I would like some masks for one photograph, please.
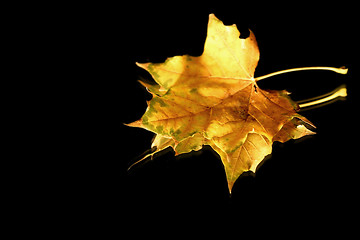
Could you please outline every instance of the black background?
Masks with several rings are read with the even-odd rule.
[[[284,220],[291,226],[294,220],[304,220],[306,226],[316,227],[319,221],[335,224],[344,219],[346,214],[352,213],[356,207],[356,182],[358,178],[358,167],[356,150],[357,134],[355,104],[356,93],[354,85],[355,65],[353,61],[357,30],[351,5],[345,4],[328,6],[305,3],[298,5],[272,5],[236,3],[223,2],[198,6],[193,3],[168,2],[167,5],[151,3],[132,3],[122,6],[105,6],[90,14],[100,33],[94,33],[100,56],[97,60],[103,68],[101,78],[94,81],[100,88],[93,94],[102,100],[98,107],[103,110],[96,119],[102,118],[102,127],[100,131],[101,153],[84,164],[91,168],[78,188],[87,187],[94,202],[89,208],[89,212],[102,212],[104,219],[117,219],[110,224],[116,225],[122,221],[133,227],[131,232],[151,226],[155,229],[171,225],[177,230],[187,229],[181,224],[200,223],[204,220],[215,223],[226,223],[236,219],[252,224],[273,222],[276,218]],[[206,36],[208,16],[212,12],[227,25],[236,24],[244,38],[249,27],[256,36],[260,51],[260,60],[254,76],[259,76],[283,69],[308,66],[347,66],[350,72],[346,75],[323,71],[304,71],[277,76],[258,82],[262,89],[285,89],[292,93],[291,97],[296,101],[326,93],[345,83],[348,89],[348,98],[326,106],[300,113],[317,126],[316,135],[295,141],[289,141],[283,144],[274,143],[272,155],[258,170],[256,175],[244,174],[235,183],[231,198],[228,193],[225,173],[220,159],[208,146],[196,153],[175,157],[173,151],[167,151],[144,164],[127,171],[127,167],[150,147],[153,134],[143,129],[126,127],[122,123],[129,123],[139,119],[146,110],[146,101],[152,98],[137,81],[141,77],[150,77],[147,73],[136,66],[134,62],[162,62],[168,57],[187,54],[195,56],[201,55]]]

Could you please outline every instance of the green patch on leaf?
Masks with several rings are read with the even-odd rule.
[[[156,132],[160,134],[163,134],[163,126],[160,125],[156,127]]]

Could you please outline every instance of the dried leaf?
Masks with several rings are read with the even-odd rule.
[[[285,91],[267,91],[259,88],[257,81],[265,77],[254,78],[254,74],[259,58],[259,51],[254,34],[250,30],[250,36],[245,39],[239,39],[240,33],[235,25],[226,26],[212,14],[209,17],[207,37],[202,55],[198,57],[186,55],[168,58],[164,63],[137,63],[138,66],[148,71],[158,85],[143,84],[153,96],[142,119],[127,125],[144,128],[155,133],[156,137],[151,146],[158,149],[151,155],[168,147],[172,147],[177,155],[199,150],[205,145],[210,145],[220,156],[225,169],[230,193],[236,179],[244,172],[249,171],[255,172],[258,165],[272,150],[273,141],[285,142],[291,139],[296,139],[308,135],[315,134],[308,127],[315,127],[310,121],[297,113],[299,106],[288,97],[289,93]],[[338,69],[333,71],[343,71]]]

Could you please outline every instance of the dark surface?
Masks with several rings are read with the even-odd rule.
[[[359,173],[357,148],[356,144],[358,133],[355,101],[357,94],[354,85],[355,59],[354,46],[357,37],[353,14],[343,14],[349,10],[347,4],[326,9],[320,6],[289,8],[272,10],[266,6],[244,6],[240,9],[225,3],[221,6],[192,7],[166,6],[138,3],[120,9],[110,6],[102,11],[100,28],[103,35],[101,54],[104,53],[105,77],[99,95],[105,99],[103,113],[106,123],[100,133],[104,147],[103,154],[88,163],[91,167],[91,178],[96,211],[104,213],[106,217],[125,221],[136,229],[141,229],[150,224],[160,227],[164,224],[178,226],[184,216],[186,221],[195,222],[206,219],[215,223],[234,218],[252,222],[272,222],[275,217],[291,221],[304,218],[315,225],[319,218],[333,224],[343,218],[345,213],[351,213],[357,205],[355,200]],[[285,89],[292,93],[291,97],[296,101],[326,93],[345,83],[349,89],[346,101],[339,101],[323,107],[301,113],[317,126],[316,135],[296,141],[289,141],[283,144],[274,143],[272,156],[258,169],[256,176],[246,173],[238,179],[233,188],[233,195],[229,197],[225,174],[220,158],[208,147],[195,154],[190,154],[175,158],[171,150],[127,173],[128,165],[150,147],[153,134],[143,129],[132,128],[122,125],[139,119],[146,110],[146,101],[152,98],[137,81],[141,77],[149,77],[145,71],[136,66],[134,62],[162,62],[168,57],[186,54],[201,56],[205,39],[209,12],[213,13],[227,25],[235,23],[245,35],[248,27],[255,33],[260,51],[260,60],[254,76],[259,76],[283,69],[308,66],[347,66],[350,72],[346,75],[323,71],[308,71],[284,74],[261,81],[258,85],[264,89]],[[84,185],[89,185],[85,178]]]

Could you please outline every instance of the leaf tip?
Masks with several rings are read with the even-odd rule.
[[[236,181],[230,181],[232,182],[228,181],[228,186],[230,197],[232,193],[232,190],[233,186],[235,182]]]
[[[215,16],[216,15],[212,13],[210,14],[209,15],[209,23],[211,22],[215,22],[213,21],[218,22],[222,23],[222,21]]]
[[[213,19],[216,18],[215,14],[214,13],[210,13],[209,15],[209,19]]]
[[[122,123],[126,126],[133,127],[142,127],[143,125],[142,124],[142,120],[141,119],[134,122],[126,124],[127,123]]]
[[[136,65],[141,68],[146,69],[149,64],[150,63],[143,63],[135,62]]]

